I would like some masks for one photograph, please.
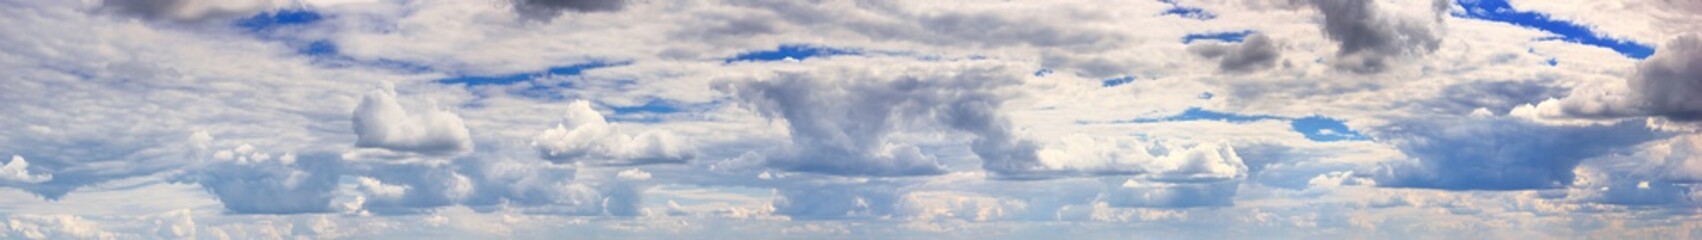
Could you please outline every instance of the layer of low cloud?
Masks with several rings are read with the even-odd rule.
[[[1382,131],[1381,139],[1400,149],[1410,157],[1412,161],[1387,165],[1376,177],[1377,186],[1430,188],[1464,190],[1506,190],[1560,188],[1570,186],[1575,180],[1574,169],[1585,160],[1617,151],[1626,151],[1628,147],[1659,138],[1661,134],[1649,130],[1638,121],[1602,126],[1553,126],[1514,117],[1496,116],[1478,116],[1474,117],[1447,117],[1432,119],[1398,121]]]

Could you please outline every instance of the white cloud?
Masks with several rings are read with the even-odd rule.
[[[453,113],[434,106],[424,109],[417,109],[410,113],[397,99],[397,93],[392,89],[387,87],[369,92],[355,109],[351,120],[358,138],[355,146],[387,149],[396,151],[432,154],[447,154],[471,151],[474,147],[470,135],[461,118]]]
[[[46,173],[31,173],[28,169],[30,164],[21,156],[14,155],[11,160],[0,167],[0,182],[33,183],[39,183],[51,180],[53,175]]]
[[[647,130],[634,136],[625,133],[626,129],[619,124],[607,122],[602,114],[593,109],[588,101],[578,100],[568,105],[567,115],[557,127],[545,130],[533,137],[531,143],[544,159],[557,162],[586,162],[596,164],[627,165],[636,164],[683,163],[696,157],[696,150],[692,143],[679,137],[667,130]]]

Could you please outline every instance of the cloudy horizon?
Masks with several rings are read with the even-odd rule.
[[[699,0],[132,0],[0,1],[0,136],[0,239],[1036,239],[1270,239],[1362,238],[1381,239],[1689,239],[1702,237],[1702,15],[1702,4],[1683,1],[1389,0],[1083,0],[1077,1]]]

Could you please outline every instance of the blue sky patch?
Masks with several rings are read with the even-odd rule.
[[[1351,129],[1347,126],[1342,121],[1326,117],[1316,115],[1292,120],[1291,124],[1294,130],[1302,134],[1308,139],[1321,142],[1340,141],[1369,140],[1369,138],[1358,132]]]
[[[1171,5],[1171,8],[1165,10],[1161,15],[1173,15],[1189,19],[1206,20],[1216,19],[1216,15],[1203,9],[1195,7],[1190,7],[1182,6],[1173,0],[1158,0],[1161,2]]]
[[[1182,43],[1188,44],[1198,40],[1216,40],[1226,42],[1239,42],[1244,41],[1245,37],[1253,33],[1253,31],[1247,30],[1248,31],[1232,32],[1221,32],[1199,33],[1193,33],[1185,35],[1182,39]]]
[[[1235,123],[1242,123],[1263,120],[1270,120],[1275,119],[1280,120],[1285,118],[1276,116],[1262,115],[1245,115],[1207,110],[1197,107],[1188,109],[1179,115],[1160,118],[1149,118],[1137,119],[1132,122],[1139,123],[1170,122],[1179,121],[1219,121]]]
[[[315,12],[306,10],[294,9],[263,13],[237,21],[236,25],[241,28],[253,31],[262,31],[272,29],[283,26],[309,24],[323,20],[323,16]]]
[[[1043,77],[1050,74],[1054,73],[1054,71],[1050,69],[1043,68],[1034,72],[1033,75],[1036,77]]]
[[[326,40],[320,40],[308,43],[307,45],[299,49],[298,52],[305,55],[314,56],[332,56],[338,54],[338,49],[336,45]]]
[[[1146,123],[1192,121],[1217,121],[1233,123],[1244,123],[1267,120],[1285,120],[1290,121],[1293,130],[1304,135],[1307,139],[1320,142],[1343,141],[1354,141],[1369,140],[1369,138],[1361,133],[1351,129],[1341,121],[1336,119],[1317,115],[1299,118],[1293,118],[1269,115],[1248,115],[1207,110],[1196,107],[1187,110],[1180,114],[1172,116],[1159,118],[1140,118],[1125,123]]]
[[[784,44],[773,50],[756,51],[739,54],[733,57],[726,59],[724,63],[742,62],[749,61],[765,62],[770,61],[779,61],[787,59],[802,60],[815,57],[823,57],[839,55],[851,55],[860,54],[861,50],[823,47],[799,44]]]
[[[616,114],[650,113],[672,113],[681,111],[677,107],[660,100],[651,100],[643,105],[633,106],[617,106],[611,107]]]
[[[1112,87],[1130,83],[1134,82],[1137,79],[1133,76],[1122,76],[1124,77],[1119,77],[1106,79],[1102,81],[1103,87]]]
[[[1601,47],[1608,48],[1630,58],[1643,59],[1653,54],[1655,49],[1649,45],[1622,39],[1614,39],[1594,32],[1585,26],[1578,24],[1551,18],[1547,15],[1539,12],[1521,11],[1514,9],[1504,0],[1455,0],[1467,11],[1452,13],[1456,17],[1508,23],[1524,27],[1537,29],[1560,35],[1554,38],[1546,38],[1542,40],[1557,40]]]
[[[569,76],[580,75],[586,70],[614,66],[625,65],[621,63],[610,63],[598,61],[565,66],[553,67],[541,72],[531,72],[501,75],[491,75],[487,76],[467,75],[439,80],[436,82],[444,84],[463,84],[469,87],[484,85],[507,85],[527,81],[546,76]]]

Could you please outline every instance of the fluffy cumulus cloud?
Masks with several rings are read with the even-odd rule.
[[[453,113],[434,106],[413,110],[411,114],[397,99],[397,94],[393,89],[385,88],[369,92],[354,110],[351,120],[358,139],[355,145],[362,147],[378,148],[396,151],[432,154],[444,154],[471,151],[474,147],[468,130],[460,117]]]
[[[1638,117],[1647,116],[1682,122],[1689,122],[1702,119],[1702,104],[1694,96],[1702,87],[1702,70],[1697,70],[1702,62],[1702,39],[1702,35],[1693,35],[1680,36],[1662,46],[1661,50],[1646,60],[1638,62],[1624,81],[1597,84],[1573,89],[1572,94],[1564,98],[1545,101],[1531,108],[1532,115],[1542,118],[1584,118],[1589,119]]]
[[[23,157],[14,155],[11,160],[0,166],[0,181],[16,183],[38,183],[47,181],[52,179],[52,175],[45,173],[33,173],[28,169],[30,164]]]
[[[1402,4],[1388,1],[1330,0],[1308,0],[1322,16],[1322,30],[1327,37],[1338,44],[1335,63],[1338,68],[1355,72],[1366,73],[1382,72],[1406,58],[1424,56],[1440,48],[1443,36],[1442,18],[1452,4],[1444,0],[1433,0],[1424,5],[1407,6],[1412,4],[1393,6],[1381,6],[1388,4]],[[1421,3],[1425,1],[1411,1]]]
[[[567,114],[555,128],[547,129],[532,138],[531,144],[536,148],[542,158],[557,162],[584,162],[621,165],[667,163],[683,163],[694,158],[697,153],[692,143],[667,130],[646,130],[634,135],[624,133],[629,129],[616,123],[610,123],[586,101],[580,100],[570,103],[567,107]]]
[[[1247,172],[1247,167],[1232,146],[1225,143],[1184,145],[1164,144],[1151,144],[1129,138],[1107,138],[1097,139],[1079,135],[1063,137],[1059,142],[1045,145],[1038,153],[1041,167],[1030,171],[1035,174],[1053,173],[1067,175],[1143,175],[1157,180],[1186,182],[1199,181],[1219,181],[1244,177]]]
[[[1702,228],[1702,100],[1702,37],[1695,32],[1699,5],[1685,1],[1508,1],[1504,10],[1498,0],[1093,1],[704,0],[700,1],[565,0],[103,0],[95,1],[6,1],[0,12],[0,134],[0,195],[0,238],[51,239],[415,239],[554,239],[762,238],[758,232],[821,239],[860,238],[1315,239],[1428,237],[1468,239],[1694,239]]]

